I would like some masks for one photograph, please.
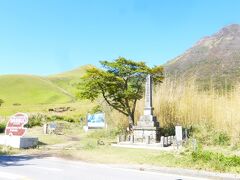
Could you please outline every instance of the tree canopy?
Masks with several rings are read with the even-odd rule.
[[[148,67],[144,62],[136,62],[132,60],[128,60],[122,57],[120,57],[113,61],[100,61],[100,62],[104,69],[101,69],[94,67],[87,69],[86,73],[81,79],[81,83],[79,83],[78,88],[79,90],[78,97],[82,99],[89,99],[93,101],[101,95],[104,99],[108,105],[128,117],[129,121],[130,127],[134,124],[134,117],[136,106],[138,100],[142,99],[144,90],[144,83],[147,75],[150,74],[152,77],[155,84],[161,83],[163,79],[163,68],[160,66],[156,66],[152,68]]]

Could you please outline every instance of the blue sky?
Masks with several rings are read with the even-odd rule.
[[[135,60],[144,60],[149,66],[163,64],[167,61],[179,55],[192,46],[197,41],[204,36],[213,34],[223,27],[230,24],[236,23],[240,23],[240,1],[235,0],[145,0],[0,0],[0,74],[33,74],[46,75],[61,72],[75,68],[85,64],[93,64],[99,66],[98,60],[112,60],[120,56]]]

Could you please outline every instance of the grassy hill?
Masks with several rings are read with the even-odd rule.
[[[94,66],[90,65],[85,65],[73,70],[58,74],[49,76],[46,78],[49,80],[53,83],[60,87],[69,93],[73,96],[75,96],[76,92],[77,92],[76,87],[75,85],[80,81],[80,77],[83,76],[87,68],[92,67]]]
[[[60,74],[43,77],[39,76],[29,75],[4,75],[0,76],[0,99],[3,99],[5,101],[4,105],[9,105],[18,104],[25,105],[48,104],[53,104],[66,103],[75,101],[76,85],[79,81],[81,76],[85,73],[86,69],[91,66],[89,65],[83,66],[71,71],[65,72]]]
[[[0,76],[0,98],[4,100],[5,101],[4,105],[8,105],[19,104],[23,105],[34,104],[44,104],[61,103],[70,102],[74,99],[62,89],[57,86],[49,80],[42,77],[29,75],[2,75],[4,76]]]
[[[59,74],[48,76],[21,75],[0,75],[0,99],[4,99],[4,103],[0,109],[0,116],[10,115],[17,112],[48,112],[49,108],[65,106],[71,107],[76,110],[71,113],[83,113],[91,107],[91,103],[83,101],[80,102],[76,100],[75,95],[77,90],[75,85],[80,81],[80,77],[84,74],[86,70],[90,65],[86,65],[73,70]]]

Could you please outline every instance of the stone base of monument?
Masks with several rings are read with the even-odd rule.
[[[4,135],[6,136],[0,136],[0,145],[9,146],[15,148],[33,148],[37,146],[38,144],[38,138],[34,137],[26,137],[12,136],[8,136]]]
[[[136,142],[142,143],[146,142],[146,144],[149,144],[156,143],[160,142],[160,128],[158,127],[140,127],[136,126],[135,128],[134,126],[133,132],[134,138],[134,142],[138,143]]]
[[[179,147],[171,145],[172,146],[166,146],[166,147],[161,143],[154,143],[150,144],[140,143],[122,142],[116,144],[112,144],[113,147],[124,148],[142,149],[144,149],[158,150],[163,151],[169,151],[180,150],[183,148],[179,146]]]
[[[147,144],[156,143],[160,142],[160,130],[159,123],[157,120],[156,116],[150,115],[144,115],[142,116],[141,116],[139,121],[137,123],[137,127],[136,125],[133,129],[134,141],[137,142],[143,142],[147,141],[149,143]],[[152,112],[152,107],[151,110]]]
[[[160,141],[161,142],[155,142],[153,139],[152,142],[150,136],[144,137],[142,137],[140,141],[137,141],[132,133],[132,135],[131,135],[122,135],[118,136],[116,145],[115,143],[111,145],[115,147],[132,148],[138,148],[147,149],[166,150],[177,150],[182,149],[182,148],[181,144],[177,143],[176,138],[175,136],[165,136],[167,137],[161,136]]]

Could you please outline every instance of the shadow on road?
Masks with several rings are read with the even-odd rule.
[[[6,155],[1,155],[0,158],[0,167],[17,166],[23,166],[28,165],[30,164],[26,162],[30,160],[33,159],[40,159],[46,157],[48,157],[48,155],[18,155],[14,156]]]

